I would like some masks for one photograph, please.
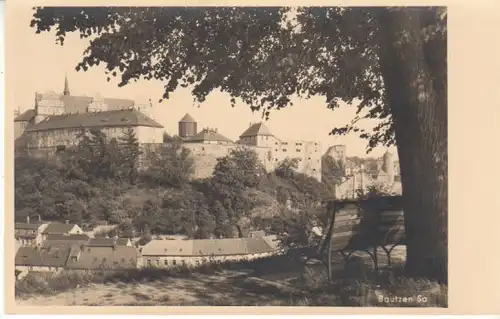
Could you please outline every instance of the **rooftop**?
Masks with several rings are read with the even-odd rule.
[[[79,256],[73,252],[75,258],[69,258],[67,264],[67,268],[78,269],[129,269],[137,267],[137,263],[138,253],[135,247],[118,246],[116,247],[87,247],[83,247]]]
[[[233,143],[233,141],[226,137],[218,133],[216,130],[205,129],[192,136],[185,139],[185,142],[202,142],[207,141],[222,142]]]
[[[252,124],[251,126],[240,135],[240,138],[244,137],[263,136],[273,136],[273,135],[269,129],[264,123],[260,122],[258,123]]]
[[[14,122],[25,122],[31,120],[36,114],[35,110],[33,109],[29,109],[27,110],[18,116],[14,119]]]
[[[18,265],[34,266],[57,267],[64,267],[66,263],[70,250],[70,247],[43,247],[39,248],[33,247],[20,247],[17,252],[15,259],[15,264]]]
[[[196,120],[188,113],[186,113],[184,117],[178,122],[180,123],[196,123]]]
[[[277,250],[276,245],[272,244],[270,238],[261,237],[256,238],[238,238],[216,239],[181,240],[152,240],[142,248],[142,256],[216,256],[241,255],[271,252]]]
[[[128,109],[124,110],[118,110],[98,112],[67,114],[51,116],[26,130],[30,132],[72,128],[76,129],[82,127],[96,127],[94,128],[116,126],[120,127],[127,126],[145,126],[163,128],[162,125],[140,112],[134,109]]]
[[[79,112],[81,113],[86,112],[87,106],[97,97],[93,96],[75,96],[69,95],[49,94],[52,96],[46,96],[48,95],[43,93],[39,93],[36,95],[38,102],[45,98],[54,99],[58,100],[62,102],[67,113],[75,113]],[[107,105],[108,110],[116,110],[129,108],[134,106],[135,102],[129,99],[125,99],[109,98],[104,97],[100,99]]]
[[[68,224],[56,222],[52,222],[47,225],[47,226],[43,232],[45,234],[63,234],[67,233],[72,230],[75,225],[76,224]]]

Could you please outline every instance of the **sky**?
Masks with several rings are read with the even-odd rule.
[[[141,80],[121,88],[117,86],[118,80],[107,82],[103,67],[94,67],[85,72],[75,70],[75,66],[82,60],[83,54],[88,45],[88,39],[80,39],[78,34],[69,34],[63,47],[57,44],[53,33],[36,34],[34,29],[29,26],[33,12],[31,7],[21,3],[10,7],[9,16],[14,17],[8,24],[9,28],[7,35],[11,37],[9,47],[14,66],[9,74],[9,79],[13,93],[14,108],[18,108],[22,111],[33,108],[35,92],[51,91],[62,93],[64,86],[64,79],[67,74],[71,95],[93,96],[98,93],[105,97],[126,98],[144,102],[152,99],[154,119],[164,126],[166,132],[172,135],[177,134],[178,122],[187,112],[197,120],[199,129],[206,127],[217,128],[220,133],[234,140],[252,123],[263,121],[260,111],[253,114],[248,106],[240,102],[232,109],[228,95],[220,92],[212,92],[200,106],[195,106],[189,88],[178,88],[168,100],[158,103],[163,93],[163,83],[159,81],[151,81]],[[343,126],[351,121],[355,113],[355,107],[343,106],[334,110],[327,109],[324,97],[314,97],[308,100],[296,98],[293,106],[277,111],[272,111],[270,119],[265,122],[273,134],[283,140],[312,140],[321,142],[323,151],[336,144],[345,144],[347,148],[347,156],[366,156],[366,142],[354,134],[340,137],[328,135],[332,128]],[[368,156],[380,156],[385,152],[386,148],[378,147]],[[373,123],[366,123],[365,127],[371,128]],[[396,149],[390,148],[391,153],[396,154]]]

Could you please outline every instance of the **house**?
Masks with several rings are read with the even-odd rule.
[[[188,266],[198,266],[204,263],[211,262],[218,262],[248,260],[266,257],[276,253],[280,249],[274,244],[269,244],[272,242],[271,238],[256,237],[254,238],[238,238],[216,239],[182,240],[152,240],[143,247],[141,251],[144,261],[144,266],[149,267],[172,267],[181,265]]]
[[[143,266],[148,267],[168,267],[182,265],[191,265],[193,256],[193,240],[153,240],[142,247],[141,252],[143,260]]]
[[[32,271],[51,272],[58,272],[64,269],[69,255],[70,249],[69,247],[20,247],[15,256],[15,269],[16,269],[22,272]]]
[[[50,222],[45,229],[42,234],[43,234],[44,239],[47,239],[47,236],[52,235],[67,235],[80,234],[84,234],[84,232],[79,226],[75,224],[71,224],[68,222],[64,223],[56,222]]]
[[[70,253],[67,263],[67,269],[84,270],[124,270],[137,268],[140,261],[140,255],[134,247],[119,246],[111,247],[92,247],[84,245],[78,247],[75,246]]]
[[[49,224],[43,223],[15,223],[15,237],[16,243],[20,246],[36,246],[41,244],[43,240],[42,234],[48,225]]]
[[[83,234],[75,234],[67,235],[54,234],[50,235],[47,235],[45,240],[43,241],[42,245],[45,246],[65,246],[63,245],[70,246],[79,245],[87,243],[90,239],[89,235]]]

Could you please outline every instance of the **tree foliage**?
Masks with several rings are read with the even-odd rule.
[[[230,94],[232,104],[237,97],[256,110],[262,110],[265,115],[269,115],[269,111],[291,105],[291,96],[307,97],[318,95],[325,97],[328,107],[334,109],[343,101],[357,106],[358,114],[348,126],[333,129],[334,134],[360,133],[361,137],[368,139],[370,148],[378,144],[389,145],[394,143],[394,133],[379,61],[380,47],[385,35],[381,29],[385,12],[413,11],[420,15],[419,25],[429,51],[429,64],[440,70],[435,81],[439,86],[446,82],[446,74],[441,70],[446,57],[441,44],[446,40],[446,10],[434,7],[403,9],[399,8],[341,7],[305,7],[297,8],[275,7],[271,8],[235,7],[200,8],[148,7],[50,8],[36,8],[31,25],[40,33],[56,28],[56,41],[62,45],[68,32],[79,32],[81,37],[92,39],[77,70],[104,64],[109,76],[121,76],[120,86],[141,79],[157,79],[166,83],[164,99],[179,87],[191,86],[193,95],[198,102],[203,102],[210,92],[219,89]],[[364,131],[354,125],[363,118],[378,118],[380,122],[373,132]]]

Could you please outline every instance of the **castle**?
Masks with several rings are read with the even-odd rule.
[[[75,145],[79,134],[82,128],[101,130],[108,139],[117,138],[132,128],[141,146],[147,151],[154,151],[163,144],[164,127],[151,117],[152,103],[137,103],[131,100],[108,98],[97,95],[92,97],[71,95],[67,78],[65,78],[63,94],[56,94],[55,92],[35,93],[34,107],[20,114],[16,112],[14,123],[15,144],[17,149],[22,148],[36,155],[49,155]],[[320,142],[310,141],[285,141],[275,136],[264,123],[252,123],[239,137],[239,141],[233,141],[219,133],[217,129],[205,128],[198,132],[198,123],[191,115],[187,114],[178,122],[178,136],[182,139],[184,147],[190,150],[195,162],[195,178],[203,178],[211,176],[218,158],[228,155],[231,150],[244,146],[255,151],[267,171],[271,171],[286,158],[297,158],[299,164],[297,171],[321,181],[321,161],[322,151]]]
[[[99,128],[108,138],[119,137],[130,128],[134,130],[140,143],[161,143],[163,138],[163,126],[151,118],[150,114],[152,107],[151,103],[138,103],[134,101],[123,99],[105,98],[97,94],[93,97],[83,96],[74,96],[70,94],[68,82],[66,77],[63,95],[53,92],[35,93],[34,108],[28,110],[21,114],[17,110],[14,122],[14,134],[17,147],[21,146],[31,150],[38,149],[64,149],[69,146],[75,145],[77,136],[82,128]]]
[[[314,141],[287,141],[280,139],[274,135],[264,123],[251,123],[247,129],[239,135],[239,141],[233,141],[219,133],[217,129],[205,128],[198,132],[197,128],[198,124],[194,118],[187,113],[179,122],[178,136],[185,142],[183,146],[191,150],[191,153],[195,159],[196,177],[201,178],[207,177],[211,175],[218,158],[228,155],[230,151],[239,147],[246,147],[255,151],[259,157],[263,165],[267,171],[273,171],[280,162],[287,158],[295,158],[299,161],[297,171],[306,175],[311,176],[321,182],[321,158],[322,154],[321,143]]]
[[[324,156],[329,156],[341,164],[345,177],[339,184],[335,185],[335,197],[339,199],[349,198],[353,198],[357,197],[357,191],[361,190],[365,192],[372,186],[380,186],[386,191],[392,194],[402,194],[402,187],[399,166],[399,162],[394,159],[394,155],[388,151],[381,157],[377,159],[376,168],[370,168],[362,166],[358,166],[346,157],[347,147],[344,145],[334,145],[328,149]]]

